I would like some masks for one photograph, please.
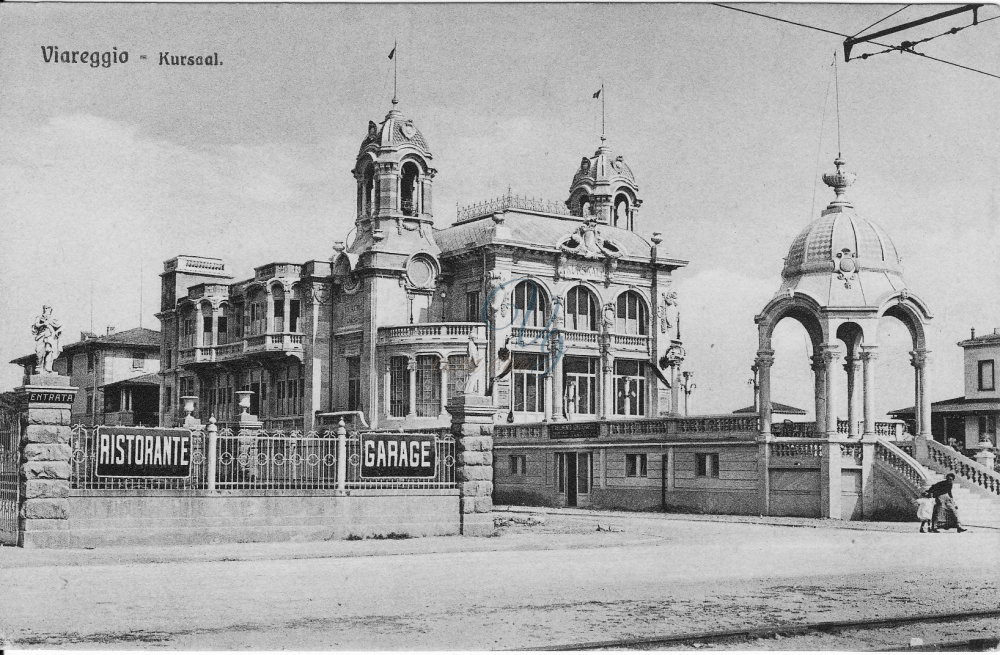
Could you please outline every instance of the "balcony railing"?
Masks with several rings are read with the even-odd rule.
[[[563,215],[569,215],[570,213],[564,202],[524,197],[509,193],[504,196],[462,207],[457,210],[457,221],[463,221],[481,217],[511,209],[518,209]]]
[[[271,352],[299,352],[303,350],[304,335],[300,333],[269,333],[249,336],[233,342],[211,346],[201,346],[180,350],[178,354],[178,364],[185,365],[218,362],[241,357],[248,353]]]
[[[481,323],[425,323],[400,326],[382,327],[378,329],[378,344],[383,345],[396,343],[433,342],[458,343],[468,339],[469,334],[473,334],[477,341],[483,341],[486,337],[486,327]]]
[[[697,435],[716,439],[729,438],[751,442],[756,440],[758,429],[758,417],[752,416],[717,415],[713,416],[616,419],[597,421],[575,421],[551,423],[532,423],[494,426],[494,436],[499,441],[545,441],[550,439],[571,438],[618,440],[644,438],[687,440]]]

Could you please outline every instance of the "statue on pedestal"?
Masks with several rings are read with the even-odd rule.
[[[61,350],[59,341],[62,330],[61,323],[52,316],[52,306],[45,305],[42,309],[42,314],[36,318],[31,328],[36,344],[35,348],[36,356],[35,374],[54,374],[53,365]]]

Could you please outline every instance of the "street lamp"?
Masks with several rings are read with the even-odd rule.
[[[689,416],[689,398],[691,394],[697,387],[697,385],[691,381],[693,377],[693,372],[689,371],[685,371],[681,373],[682,378],[681,387],[683,391],[685,399],[684,406],[684,415]]]
[[[756,363],[750,367],[753,377],[747,380],[747,384],[753,387],[753,407],[755,412],[759,410],[759,388],[760,388],[758,374],[759,370]]]

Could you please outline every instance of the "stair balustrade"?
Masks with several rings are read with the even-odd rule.
[[[917,460],[908,455],[894,444],[880,437],[876,441],[874,451],[876,461],[892,469],[908,482],[909,482],[917,493],[922,492],[930,483],[927,473]]]
[[[987,467],[936,441],[928,440],[927,442],[929,459],[933,462],[953,473],[957,476],[990,493],[1000,495],[1000,473]]]

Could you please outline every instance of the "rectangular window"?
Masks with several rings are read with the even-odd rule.
[[[468,359],[466,355],[450,355],[448,358],[448,390],[447,388],[449,402],[453,400],[464,392],[465,385],[468,373]]]
[[[696,453],[696,475],[700,477],[720,478],[719,457],[719,453]]]
[[[73,363],[74,355],[68,355],[66,359],[66,376],[72,376],[73,372]]]
[[[625,473],[626,477],[636,477],[643,478],[647,477],[647,454],[625,454]]]
[[[132,353],[132,369],[141,369],[145,368],[145,353],[136,351]]]
[[[526,455],[509,455],[509,473],[513,476],[522,476],[526,474]]]
[[[468,322],[482,322],[482,307],[480,301],[480,295],[479,291],[466,292],[466,316],[465,320]]]
[[[577,453],[577,491],[580,495],[589,493],[592,472],[591,467],[592,458],[590,453]]]
[[[391,357],[390,362],[390,384],[389,415],[395,417],[406,417],[410,412],[409,401],[410,381],[407,357]]]
[[[997,426],[997,416],[993,414],[979,416],[979,425],[980,441],[984,437],[988,438],[992,441],[995,441]]]
[[[416,415],[420,417],[435,417],[441,414],[441,388],[440,359],[434,355],[421,355],[416,358]]]
[[[289,331],[291,332],[295,332],[299,331],[299,325],[298,325],[300,313],[300,301],[293,298],[290,302]]]
[[[347,409],[350,411],[357,411],[361,409],[361,405],[360,401],[361,395],[361,372],[360,357],[347,357]]]
[[[514,378],[514,411],[539,413],[545,411],[545,405],[543,377],[545,370],[545,358],[541,355],[534,355],[523,353],[514,353],[514,357],[512,374]]]
[[[94,396],[92,392],[87,392],[86,397],[86,414],[93,414],[94,410]]]
[[[223,344],[228,343],[228,318],[225,316],[219,316],[217,320],[218,322],[218,326],[217,339],[219,344]]]
[[[978,389],[981,391],[991,391],[995,390],[994,370],[994,360],[982,360],[978,362]]]
[[[164,352],[164,369],[169,370],[172,366],[172,350],[168,348]]]
[[[645,362],[640,360],[631,360],[617,359],[614,363],[614,377],[615,413],[619,415],[634,416],[643,416],[645,412],[645,397],[646,393],[645,378]]]
[[[173,394],[173,389],[171,385],[166,385],[164,391],[164,409],[169,410],[172,406],[173,402],[172,398]]]
[[[587,415],[596,414],[597,385],[599,362],[598,358],[590,357],[576,357],[566,356],[563,360],[564,379],[563,384],[564,412],[567,418],[580,414]]]
[[[95,366],[95,354],[92,352],[87,352],[87,373],[93,373]]]

